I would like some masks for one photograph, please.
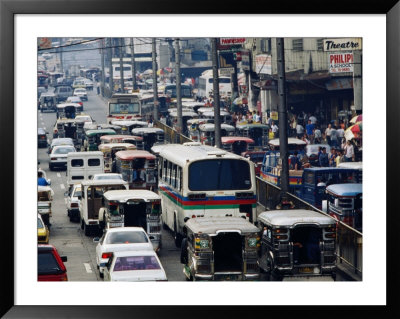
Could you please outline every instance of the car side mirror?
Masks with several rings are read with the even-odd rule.
[[[149,236],[150,240],[154,240],[154,236]]]
[[[82,196],[79,196],[77,197],[79,201],[80,200],[82,199]]]
[[[100,240],[100,238],[98,237],[94,237],[93,240],[94,243],[98,243]]]
[[[67,190],[64,194],[64,197],[67,197],[68,196],[68,192]]]
[[[67,262],[67,256],[60,256],[60,257],[63,262]]]

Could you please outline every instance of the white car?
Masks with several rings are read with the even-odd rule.
[[[74,142],[72,138],[53,138],[51,143],[48,149],[47,153],[50,154],[55,146],[66,145],[70,146],[74,146]]]
[[[153,247],[150,239],[142,227],[117,227],[115,228],[111,228],[106,230],[101,238],[95,237],[92,242],[98,243],[96,247],[96,262],[101,278],[103,275],[105,267],[113,252],[121,251],[148,250],[153,251]]]
[[[74,91],[73,95],[76,96],[80,97],[81,100],[88,101],[88,99],[87,90],[84,88],[76,88]]]
[[[118,179],[123,180],[122,174],[114,173],[105,173],[103,174],[94,174],[92,178],[92,180],[103,180]]]
[[[155,281],[166,281],[168,280],[165,272],[157,255],[154,251],[146,250],[148,251],[122,251],[113,253],[104,271],[104,281],[119,281],[132,282]]]
[[[76,152],[76,150],[74,146],[66,145],[61,145],[59,146],[55,146],[49,156],[50,158],[49,165],[49,169],[53,171],[53,168],[58,167],[66,168],[67,162],[67,154],[71,152]]]
[[[90,115],[84,114],[80,114],[75,116],[76,121],[83,121],[84,123],[93,124],[94,120],[92,119]]]
[[[74,220],[78,222],[80,221],[80,215],[79,208],[80,200],[82,195],[81,190],[81,185],[82,184],[78,183],[70,186],[67,192],[65,192],[64,196],[66,196],[66,200],[67,214],[71,222],[72,221]]]

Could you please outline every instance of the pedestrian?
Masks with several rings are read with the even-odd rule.
[[[328,155],[326,152],[326,148],[324,147],[322,148],[322,152],[319,156],[319,163],[321,167],[327,167],[329,166],[329,162]]]
[[[342,122],[340,126],[336,131],[337,133],[337,139],[338,145],[341,145],[343,141],[345,132],[344,128],[344,124]]]
[[[43,173],[39,171],[38,174],[38,186],[47,186],[49,185],[46,179],[43,177]]]
[[[335,166],[338,167],[339,167],[339,165],[342,161],[343,163],[343,152],[340,150],[338,150],[337,153],[337,155],[335,159]]]
[[[310,120],[312,124],[316,125],[317,123],[317,118],[313,115],[312,114],[309,118],[309,120]]]
[[[278,134],[278,127],[273,120],[271,126],[272,131],[274,134],[274,136],[277,136]]]
[[[268,135],[268,139],[270,140],[274,139],[275,135],[273,131],[272,132],[272,128],[270,128],[269,131]]]
[[[301,163],[298,157],[298,153],[299,152],[295,151],[293,156],[290,157],[290,169],[293,170],[300,170],[301,168]]]
[[[338,145],[338,137],[337,133],[336,126],[333,126],[330,133],[331,145],[333,147],[337,147]]]
[[[350,140],[347,140],[347,142],[344,148],[344,159],[346,162],[350,162],[353,161],[355,155],[354,150],[354,148]]]
[[[334,147],[332,147],[330,153],[328,157],[329,161],[329,167],[336,167],[336,161],[335,163],[336,155],[336,151]]]
[[[332,126],[329,122],[327,129],[326,127],[325,133],[328,145],[332,146],[331,145],[331,136]]]
[[[321,143],[322,135],[320,129],[317,127],[315,127],[313,133],[314,136],[314,140],[315,144],[319,144]]]
[[[260,111],[255,112],[257,111],[254,111],[253,118],[253,123],[260,123],[261,119],[259,112]]]
[[[306,130],[307,136],[310,141],[310,142],[312,145],[314,140],[313,131],[315,127],[315,125],[311,123],[311,120],[308,120],[308,124],[306,126]]]
[[[308,139],[306,134],[304,134],[302,138],[303,141],[306,142],[307,146],[308,144],[309,146],[310,142]]]
[[[300,123],[300,122],[301,121],[297,122],[296,128],[297,138],[301,139],[304,134],[304,128]]]

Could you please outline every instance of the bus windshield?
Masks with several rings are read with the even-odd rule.
[[[211,160],[205,160],[192,163],[189,167],[189,189],[193,191],[231,190],[251,189],[251,183],[250,166],[246,161],[233,159],[213,159]]]
[[[188,86],[181,85],[181,97],[184,98],[191,98],[192,96],[190,87]],[[171,98],[175,98],[177,97],[176,90],[176,85],[172,85],[170,86],[166,86],[165,89],[165,93],[169,95],[170,95]]]
[[[139,113],[139,103],[110,103],[109,106],[109,114],[132,114]]]

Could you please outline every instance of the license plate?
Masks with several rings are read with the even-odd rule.
[[[313,272],[313,268],[311,267],[301,267],[300,269],[299,267],[299,272],[302,273],[311,273]]]

